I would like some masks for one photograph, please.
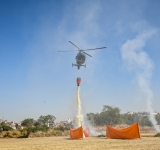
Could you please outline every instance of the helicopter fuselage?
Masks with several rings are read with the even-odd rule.
[[[82,65],[85,61],[86,58],[85,53],[84,55],[81,51],[77,54],[76,59],[76,61],[77,65]]]
[[[86,55],[81,51],[80,50],[76,57],[75,60],[76,58],[76,64],[72,64],[72,66],[77,66],[77,67],[79,70],[81,66],[87,67],[85,66],[87,65],[83,65],[86,59]]]

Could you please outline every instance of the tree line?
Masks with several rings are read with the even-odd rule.
[[[28,128],[28,130],[32,130],[30,129],[37,131],[44,131],[48,130],[48,127],[51,126],[53,127],[55,124],[55,122],[54,122],[56,118],[56,117],[52,115],[48,115],[44,116],[42,115],[36,120],[32,119],[34,118],[29,118],[25,119],[22,121],[21,122],[21,126]],[[3,122],[1,123],[0,124],[0,132],[5,131],[9,131],[13,130],[12,127],[10,127],[7,123]],[[19,129],[19,125],[17,124],[15,125],[16,129]]]
[[[126,114],[128,113],[122,114],[120,112],[120,108],[107,105],[103,105],[103,108],[101,112],[99,113],[88,113],[86,114],[87,120],[88,120],[94,125],[100,126],[109,125],[114,126],[112,125],[122,124],[126,124],[130,125],[136,123],[134,122],[138,122],[141,126],[152,126],[152,124],[150,120],[149,119],[149,114],[147,115],[146,113],[142,113]],[[24,127],[26,127],[30,132],[30,130],[37,131],[44,131],[48,130],[49,127],[54,127],[56,117],[52,115],[48,115],[44,116],[42,115],[36,120],[35,120],[32,118],[28,118],[21,121],[21,125]],[[3,122],[0,125],[0,132],[3,131],[7,131],[14,130]],[[158,114],[154,116],[159,126],[160,124],[160,114]],[[67,128],[63,128],[61,127],[57,129],[64,130]],[[16,128],[18,129],[18,124],[16,124]],[[69,130],[69,127],[68,128]]]
[[[18,130],[15,130],[8,124],[4,122],[1,122],[0,125],[0,139],[1,137],[4,138],[8,137],[13,138],[27,138],[31,136],[32,137],[52,136],[60,136],[64,134],[68,134],[68,132],[69,128],[63,126],[55,127],[55,122],[54,122],[56,118],[52,115],[48,115],[44,116],[41,115],[37,120],[35,120],[32,118],[28,118],[21,121],[21,125],[25,128],[19,128],[19,126],[20,125],[16,124],[16,129]],[[55,128],[52,128],[53,127]]]
[[[42,115],[36,120],[32,119],[34,118],[30,118],[24,119],[21,123],[21,125],[26,127],[39,126],[48,126],[48,124],[52,125],[53,127],[55,123],[56,122],[54,122],[56,118],[56,117],[52,115],[48,115],[44,116]]]
[[[94,125],[101,126],[106,125],[110,125],[112,126],[118,124],[126,124],[130,125],[136,123],[134,122],[138,122],[141,126],[152,126],[152,124],[150,120],[149,119],[149,114],[138,113],[128,114],[127,113],[123,114],[120,113],[121,110],[117,107],[110,106],[108,105],[104,105],[102,111],[99,113],[87,113],[86,116],[89,121]],[[155,119],[157,120],[158,125],[160,125],[160,114],[156,114],[158,115],[155,115]]]

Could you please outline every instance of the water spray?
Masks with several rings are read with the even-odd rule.
[[[81,106],[80,93],[80,86],[79,86],[81,82],[81,78],[78,77],[77,80],[77,116],[76,114],[77,120],[77,127],[78,127],[82,126],[82,122],[83,118],[81,111]]]

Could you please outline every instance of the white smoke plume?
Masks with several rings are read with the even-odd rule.
[[[151,38],[153,34],[154,34],[158,31],[156,30],[147,30],[149,31],[144,31],[137,36],[136,37],[135,39],[131,40],[127,40],[125,44],[121,47],[121,51],[122,57],[129,70],[135,71],[137,83],[141,93],[146,102],[147,106],[147,111],[149,111],[151,115],[150,116],[149,118],[153,125],[156,130],[156,131],[160,132],[160,130],[155,119],[155,117],[153,114],[152,102],[153,98],[153,93],[150,87],[150,81],[152,76],[152,72],[154,67],[154,65],[152,61],[147,54],[143,49],[146,43],[147,39]]]
[[[87,118],[88,117],[84,117],[83,121],[83,125],[84,129],[89,128],[90,134],[92,136],[94,136],[103,135],[101,134],[105,135],[106,133],[106,131],[102,130],[101,131],[97,130]]]

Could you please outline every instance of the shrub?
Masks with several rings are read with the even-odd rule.
[[[101,134],[101,135],[96,136],[98,137],[105,137],[105,135]]]
[[[2,123],[0,127],[2,133],[2,131],[9,131],[14,130],[9,126],[8,126],[4,123]]]
[[[55,128],[49,128],[46,126],[38,126],[34,127],[28,127],[18,130],[7,131],[3,131],[0,133],[0,137],[5,138],[21,138],[36,137],[43,137],[47,136],[45,137],[54,136],[64,136],[69,135],[69,131],[68,128],[62,126]]]
[[[66,127],[60,126],[53,129],[58,130],[64,132],[66,130],[67,130],[71,129]]]
[[[153,137],[160,137],[160,133],[158,133]]]

